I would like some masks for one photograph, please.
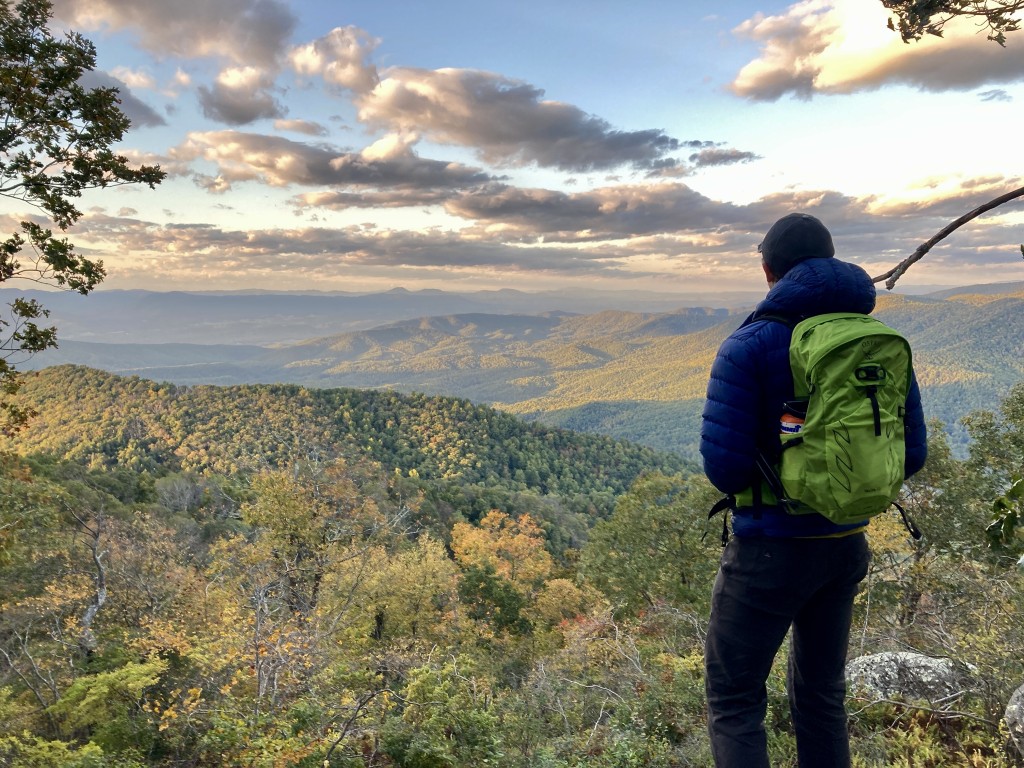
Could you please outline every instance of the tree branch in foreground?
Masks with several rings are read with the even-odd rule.
[[[998,197],[967,213],[949,224],[927,241],[923,243],[906,259],[901,262],[894,268],[871,279],[875,283],[885,280],[885,287],[890,290],[894,287],[899,278],[915,263],[921,259],[931,248],[958,228],[980,215],[1011,200],[1024,196],[1024,186]]]

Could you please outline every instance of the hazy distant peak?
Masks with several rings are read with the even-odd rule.
[[[979,284],[946,289],[925,294],[932,298],[950,298],[963,295],[1015,295],[1024,292],[1024,281],[1006,282]]]

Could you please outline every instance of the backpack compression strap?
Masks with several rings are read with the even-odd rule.
[[[737,509],[736,495],[730,494],[717,501],[709,511],[708,516],[709,521],[716,515],[720,513],[727,513],[723,515],[723,524],[721,538],[722,546],[725,547],[728,542],[728,511]],[[704,537],[707,532],[705,531]]]

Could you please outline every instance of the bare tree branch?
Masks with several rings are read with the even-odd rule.
[[[105,518],[102,512],[95,514],[94,523],[91,527],[85,518],[69,507],[68,511],[88,537],[86,545],[90,552],[96,571],[94,578],[95,594],[81,620],[79,647],[87,657],[97,649],[97,641],[93,627],[95,617],[105,604],[108,596],[107,581],[107,568],[102,559],[109,553],[101,547],[101,540],[105,530]]]
[[[379,695],[384,694],[390,694],[395,696],[394,692],[386,688],[370,691],[359,697],[351,714],[341,726],[340,735],[336,738],[327,751],[324,757],[324,764],[328,764],[332,754],[345,738],[363,709],[375,698]]]
[[[894,13],[896,19],[889,17],[888,28],[899,32],[905,44],[920,39],[926,34],[942,37],[944,25],[955,18],[972,19],[977,25],[988,29],[988,39],[1005,48],[1006,33],[1020,30],[1019,13],[1024,6],[1024,0],[882,0],[882,5]]]
[[[899,278],[915,263],[921,259],[931,248],[958,228],[980,215],[1011,200],[1024,196],[1024,186],[998,197],[971,211],[952,222],[937,233],[927,241],[923,243],[906,259],[901,262],[894,268],[871,279],[875,283],[885,280],[885,287],[890,290],[894,287]]]
[[[878,704],[885,704],[908,710],[923,712],[942,718],[955,718],[966,719],[982,723],[997,730],[999,724],[993,721],[969,712],[953,710],[943,706],[926,706],[922,703],[918,704],[899,699],[893,699],[885,697],[870,698],[859,696],[852,696],[851,700],[863,706],[853,714],[859,714]],[[954,699],[964,692],[960,692],[943,700]]]

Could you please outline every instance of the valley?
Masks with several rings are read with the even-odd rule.
[[[677,307],[663,312],[612,309],[590,312],[551,310],[536,313],[471,311],[420,316],[289,342],[255,344],[127,343],[62,340],[59,348],[36,356],[26,367],[41,368],[64,364],[84,365],[113,373],[182,385],[295,384],[313,388],[371,388],[464,398],[553,426],[605,434],[694,458],[699,417],[708,370],[718,345],[743,319],[750,307]],[[929,416],[943,421],[959,451],[967,439],[959,421],[972,410],[991,408],[1024,374],[1024,286],[1006,283],[917,296],[880,294],[876,315],[909,337]],[[318,297],[248,296],[234,311],[234,323],[260,328],[257,316],[271,317],[286,297],[291,303],[292,323],[309,331],[327,326],[330,316]],[[410,298],[408,311],[423,310],[442,298],[448,307],[464,308],[470,299],[431,292],[429,297]],[[118,320],[123,328],[146,329],[142,307],[124,306]],[[362,299],[334,322],[341,326],[357,324]],[[617,297],[625,305],[643,298],[657,306],[666,297]],[[176,308],[182,318],[191,318],[186,304]],[[380,316],[370,313],[358,321],[369,324]],[[380,299],[386,303],[400,294],[391,293]],[[204,294],[203,302],[218,301]]]

